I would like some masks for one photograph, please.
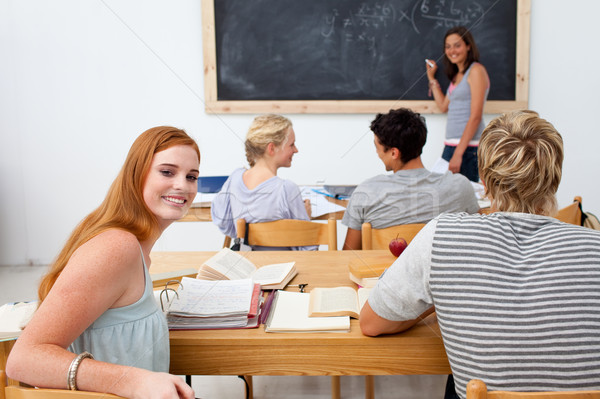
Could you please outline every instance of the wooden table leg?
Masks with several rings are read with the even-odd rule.
[[[253,399],[253,383],[252,376],[250,375],[245,375],[244,378],[245,379],[248,386],[248,395],[247,399]]]
[[[366,376],[365,377],[365,398],[368,399],[373,399],[375,398],[374,391],[374,376],[372,375],[368,375]]]
[[[339,399],[341,398],[340,391],[340,376],[332,376],[331,379],[331,395],[332,399]]]

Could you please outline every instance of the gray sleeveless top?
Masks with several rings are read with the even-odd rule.
[[[470,116],[471,108],[471,89],[467,79],[471,69],[474,64],[471,64],[465,73],[462,79],[449,96],[449,102],[447,118],[446,133],[446,140],[460,139]],[[476,133],[472,140],[478,142],[480,138],[485,126],[482,119]],[[489,91],[489,85],[484,96],[486,101]]]
[[[158,306],[153,293],[153,285],[142,253],[142,262],[145,278],[145,289],[141,298],[133,304],[118,308],[108,309],[81,334],[70,346],[67,350],[78,354],[84,351],[90,352],[96,360],[117,364],[141,368],[153,371],[168,372],[170,359],[169,344],[169,334],[166,319]]]

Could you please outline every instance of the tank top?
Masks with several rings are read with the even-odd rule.
[[[471,68],[476,63],[472,63],[467,70],[459,83],[452,90],[448,89],[447,94],[449,100],[447,121],[446,130],[446,144],[456,146],[461,138],[471,113],[471,89],[468,82],[468,78]],[[482,119],[478,127],[475,135],[469,144],[472,145],[477,145],[485,126]],[[486,100],[489,92],[489,83],[485,93],[484,101]]]
[[[170,359],[169,344],[169,334],[166,319],[154,297],[152,283],[142,252],[142,263],[145,280],[145,289],[140,299],[134,303],[123,307],[108,309],[95,321],[69,346],[68,350],[78,354],[84,351],[90,352],[96,360],[117,364],[141,368],[153,371],[168,372]]]

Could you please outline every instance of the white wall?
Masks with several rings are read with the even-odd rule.
[[[202,153],[202,175],[227,174],[244,162],[242,139],[253,115],[206,115],[204,108],[200,2],[196,0],[160,1],[0,0],[0,166],[0,188],[0,265],[49,263],[77,222],[98,205],[118,170],[133,139],[147,128],[165,123],[183,128],[198,140]],[[600,137],[596,117],[599,107],[600,80],[597,76],[600,53],[592,50],[598,35],[595,29],[600,2],[585,0],[532,0],[531,36],[530,107],[555,124],[564,137],[566,152],[563,180],[558,195],[560,206],[567,205],[575,195],[583,195],[584,208],[600,214],[600,188],[594,183],[599,164]],[[291,169],[281,171],[281,176],[306,185],[321,180],[334,184],[357,183],[383,170],[376,156],[368,128],[372,115],[289,115],[294,122],[299,150]],[[174,223],[157,244],[156,250],[214,250],[220,246],[223,238],[210,223]],[[422,158],[429,167],[441,153],[445,115],[426,115],[430,135]],[[486,115],[488,121],[495,115]]]

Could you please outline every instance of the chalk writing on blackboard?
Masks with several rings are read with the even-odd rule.
[[[419,8],[420,15],[423,19],[427,19],[435,22],[434,28],[440,28],[447,29],[456,26],[462,25],[472,29],[483,22],[485,11],[481,5],[475,2],[468,3],[458,7],[454,1],[438,0],[433,1],[429,0],[423,0]]]
[[[517,0],[363,0],[214,0],[215,14],[216,77],[216,93],[219,101],[242,100],[397,100],[429,100],[423,59],[427,58],[440,59],[443,55],[443,37],[446,30],[453,26],[463,25],[472,30],[481,53],[481,63],[485,65],[492,81],[489,100],[515,100],[516,21]],[[441,73],[439,82],[445,87],[447,83]]]
[[[415,33],[420,34],[422,30],[419,25],[433,26],[433,29],[440,28],[446,29],[460,25],[466,26],[471,29],[483,22],[485,11],[480,4],[473,2],[456,6],[455,1],[437,0],[421,0],[412,5],[408,4],[405,10],[399,9],[390,3],[360,4],[356,10],[348,10],[343,14],[335,7],[323,18],[324,24],[321,33],[323,37],[328,38],[338,33],[347,42],[359,42],[366,43],[370,51],[376,51],[375,44],[378,36],[377,31],[392,31],[394,24],[406,23],[413,29]]]

